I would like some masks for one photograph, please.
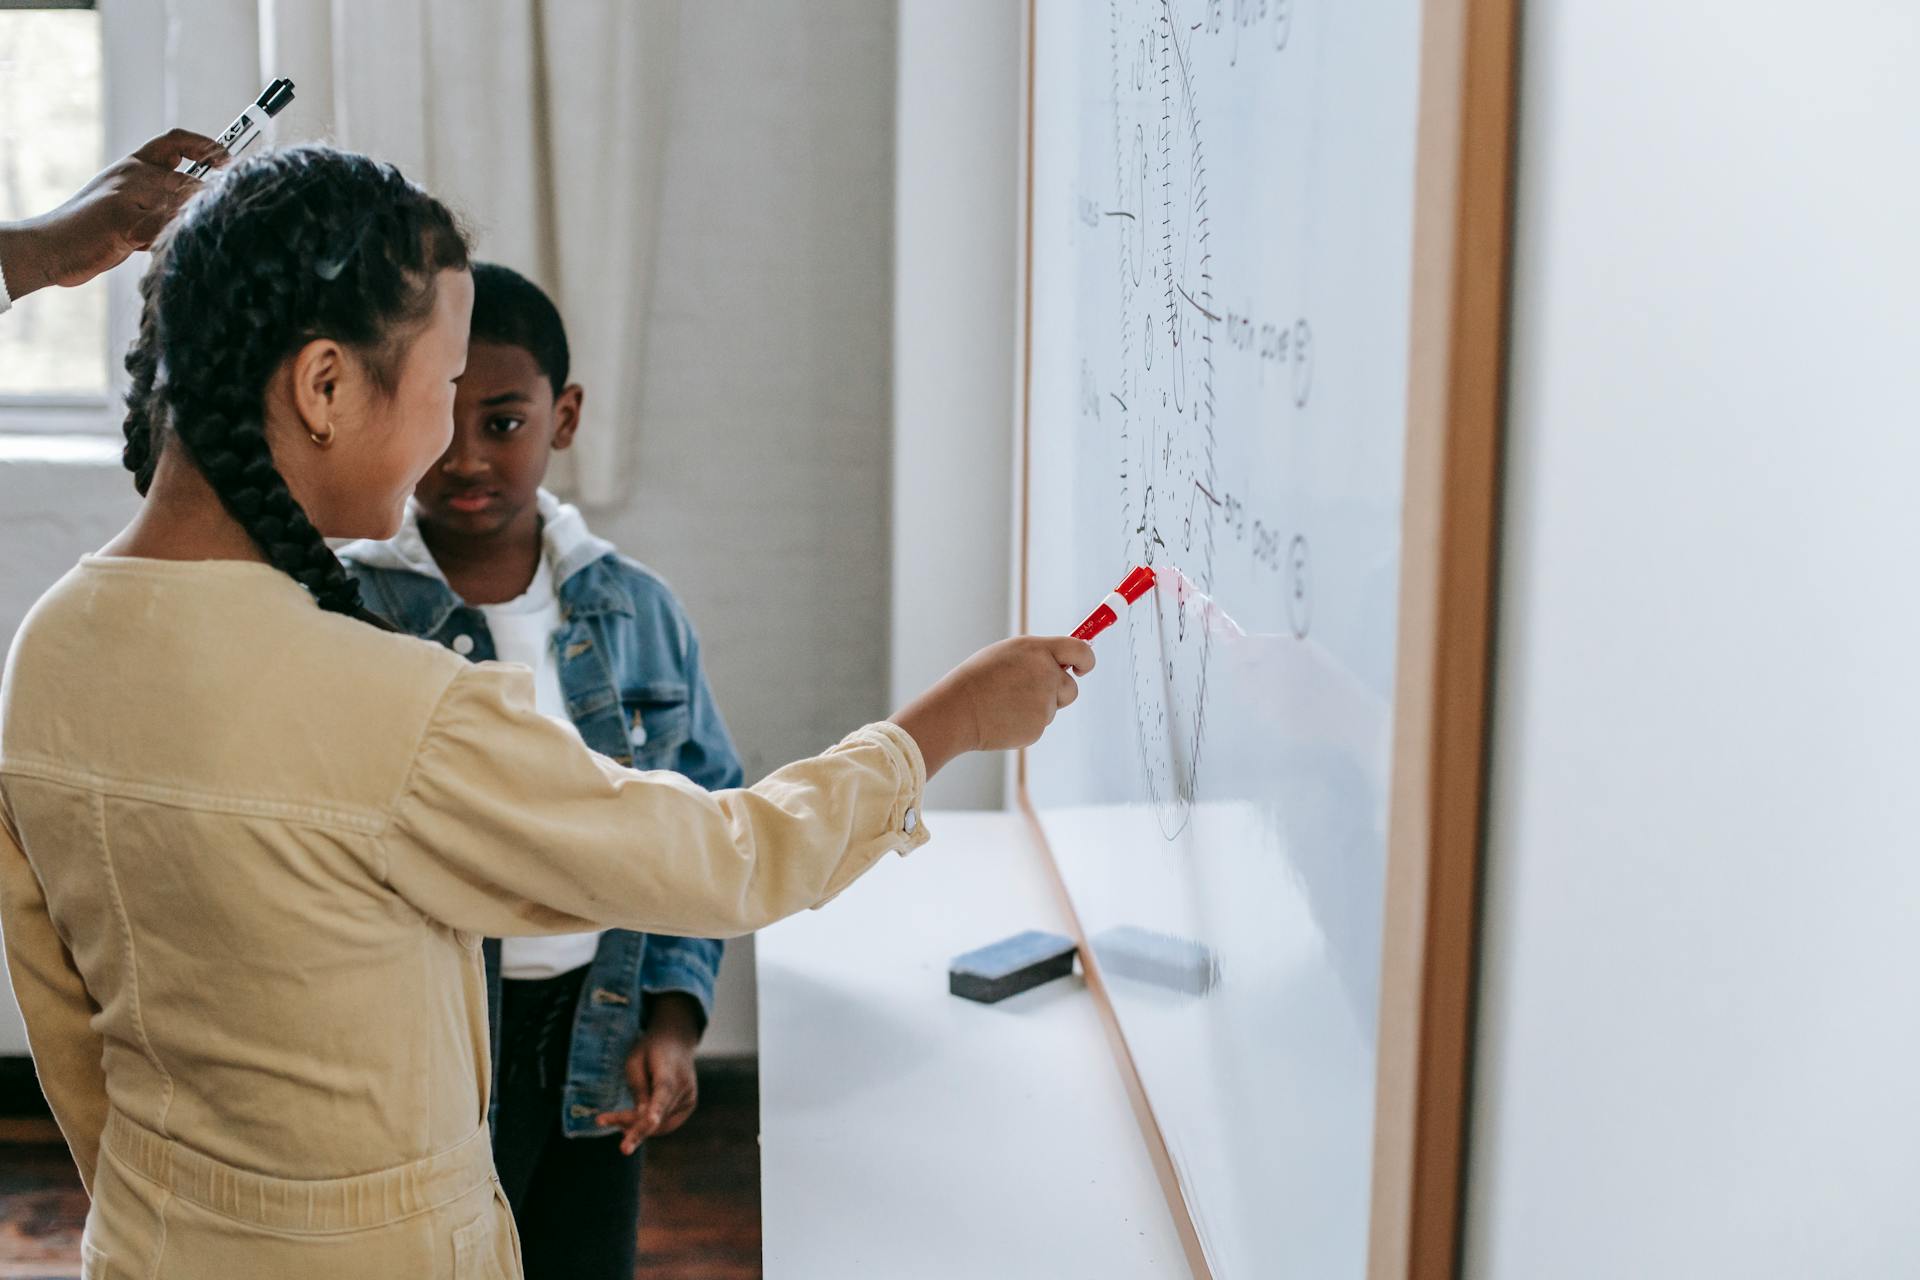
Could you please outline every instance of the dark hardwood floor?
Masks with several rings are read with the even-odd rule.
[[[680,1132],[649,1142],[644,1182],[639,1277],[645,1280],[757,1280],[761,1275],[757,1074],[750,1060],[702,1062],[700,1109]],[[48,1119],[0,1119],[0,1280],[76,1280],[86,1201],[65,1147]]]
[[[51,1121],[8,1121],[0,1131],[0,1276],[15,1280],[28,1277],[67,1280],[79,1276],[80,1235],[87,1205],[73,1164]]]

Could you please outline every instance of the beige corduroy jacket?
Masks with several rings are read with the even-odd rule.
[[[361,1179],[427,1183],[403,1172],[471,1145],[486,1116],[489,1055],[480,938],[607,927],[709,936],[736,935],[829,899],[889,851],[918,847],[924,768],[916,743],[893,724],[876,724],[746,790],[710,794],[672,773],[635,773],[589,751],[570,727],[537,714],[524,669],[469,662],[439,647],[319,610],[292,580],[264,564],[91,557],[47,593],[17,635],[0,692],[0,917],[11,974],[44,1087],[95,1200],[88,1254],[97,1274],[226,1275],[231,1247],[285,1250],[248,1275],[305,1275],[303,1231],[325,1234],[334,1249],[312,1274],[374,1274],[379,1266],[417,1267],[416,1246],[445,1262],[407,1275],[457,1275],[451,1235],[467,1229],[467,1256],[512,1244],[490,1192],[462,1186],[464,1223],[421,1210],[420,1194],[371,1210]],[[340,1255],[355,1233],[388,1234],[402,1216],[416,1228],[397,1254]]]

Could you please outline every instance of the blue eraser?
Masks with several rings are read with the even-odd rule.
[[[1189,995],[1206,995],[1220,982],[1220,966],[1216,954],[1202,943],[1130,925],[1110,927],[1089,941],[1102,974],[1148,984]]]
[[[1068,937],[1032,929],[956,957],[949,966],[949,990],[952,995],[984,1003],[992,1003],[1071,973],[1077,945]]]

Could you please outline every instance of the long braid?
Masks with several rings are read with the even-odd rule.
[[[325,609],[349,614],[359,611],[358,590],[293,496],[274,463],[261,419],[261,389],[282,356],[278,344],[256,338],[274,327],[275,316],[299,313],[298,277],[319,250],[315,234],[323,217],[297,205],[278,209],[279,233],[292,233],[293,247],[305,253],[266,256],[226,273],[191,272],[198,245],[184,240],[169,247],[181,277],[162,308],[163,324],[177,311],[189,317],[220,317],[238,339],[212,342],[202,358],[170,375],[166,398],[178,408],[173,428],[226,509],[242,525],[269,562],[303,585]]]
[[[357,615],[361,609],[358,588],[292,494],[275,465],[263,430],[256,418],[244,416],[245,406],[203,404],[193,419],[180,423],[180,436],[225,507],[237,519],[270,562],[304,586],[324,609]]]
[[[436,272],[467,267],[467,243],[449,212],[389,166],[325,147],[307,146],[264,155],[236,167],[215,190],[198,198],[161,245],[143,291],[148,295],[141,333],[127,359],[135,384],[129,396],[125,461],[143,492],[156,455],[154,426],[161,416],[228,510],[272,565],[295,579],[326,609],[385,626],[361,606],[357,587],[284,481],[265,432],[263,403],[266,384],[281,363],[314,338],[331,337],[356,352],[380,390],[392,391],[404,345],[432,308]]]
[[[152,414],[155,407],[153,393],[160,362],[155,321],[155,285],[160,273],[152,271],[141,280],[142,318],[139,332],[125,359],[125,367],[132,380],[126,399],[128,410],[123,426],[126,442],[122,457],[124,467],[134,474],[136,489],[143,497],[148,491],[157,457],[152,426]]]

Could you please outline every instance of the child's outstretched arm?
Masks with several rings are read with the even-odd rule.
[[[1065,668],[1092,670],[1091,647],[1074,639],[1022,637],[983,649],[889,721],[866,726],[823,755],[783,767],[752,788],[711,793],[674,774],[633,772],[591,752],[571,730],[535,712],[528,673],[514,668],[464,665],[454,674],[425,733],[408,785],[396,802],[373,855],[393,888],[420,911],[459,930],[483,936],[539,934],[608,926],[685,935],[727,936],[746,932],[832,898],[888,851],[908,851],[927,839],[919,812],[926,777],[966,750],[1002,750],[1031,744],[1077,691]]]

